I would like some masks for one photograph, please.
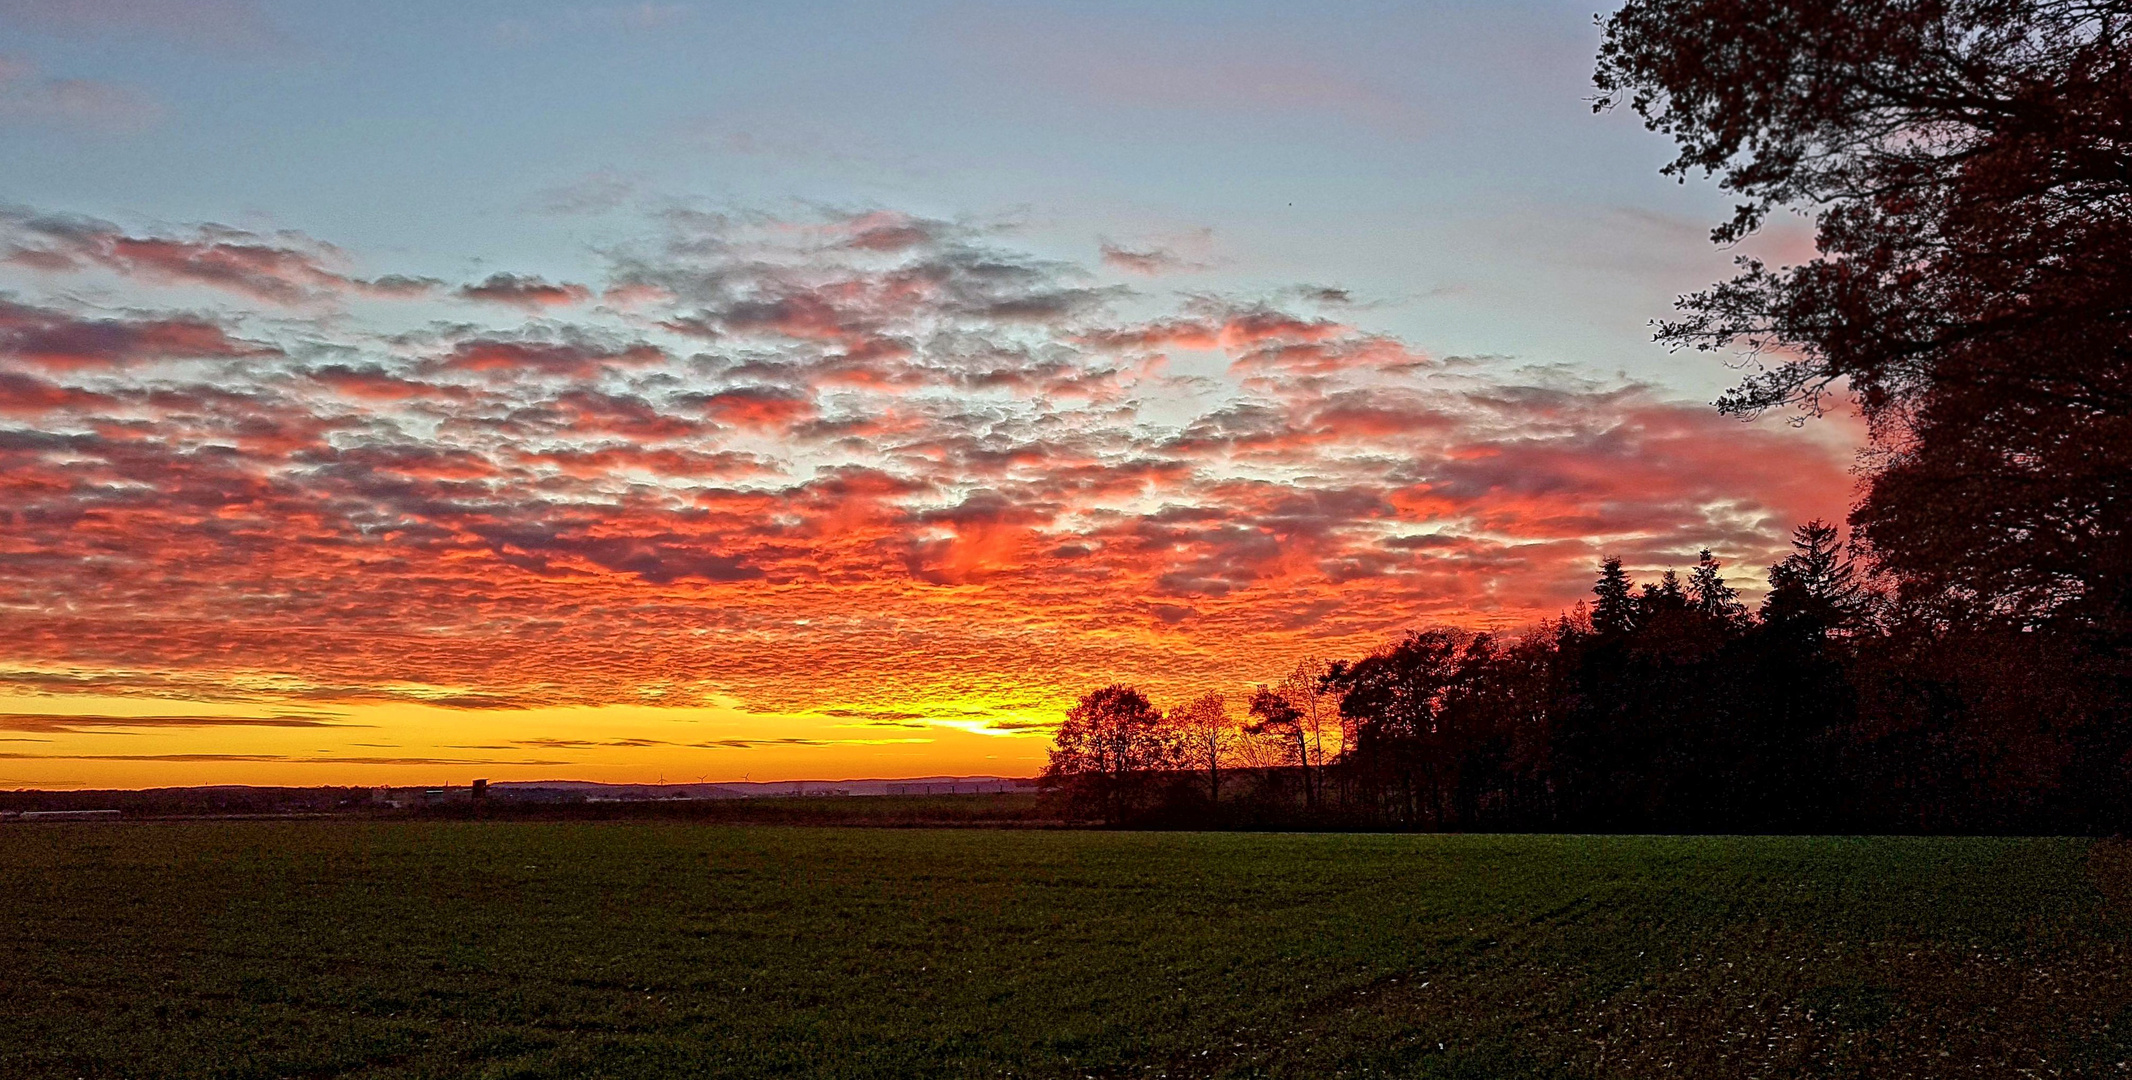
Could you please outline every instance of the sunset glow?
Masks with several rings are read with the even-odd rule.
[[[1071,233],[1040,210],[903,210],[955,201],[858,186],[836,205],[645,197],[599,205],[604,232],[561,256],[521,255],[505,211],[420,250],[286,217],[240,227],[250,195],[176,199],[152,214],[131,194],[68,203],[29,177],[36,201],[0,213],[0,786],[402,783],[565,776],[616,781],[1033,773],[1064,705],[1092,684],[1135,681],[1161,702],[1277,677],[1302,656],[1357,653],[1418,624],[1521,629],[1577,603],[1602,553],[1642,570],[1687,566],[1707,546],[1749,587],[1801,519],[1843,514],[1856,431],[1841,421],[1740,423],[1707,407],[1724,369],[1673,385],[1636,312],[1609,347],[1651,352],[1650,367],[1572,360],[1561,347],[1469,349],[1486,328],[1431,336],[1409,293],[1325,283],[1322,259],[1298,266],[1199,226]],[[1393,93],[1297,68],[1217,107],[1340,114],[1374,140],[1422,140],[1429,125]],[[1535,323],[1582,319],[1604,290],[1548,304],[1494,296]],[[1595,263],[1650,268],[1647,228]],[[1106,84],[1137,100],[1175,89],[1151,73]],[[1707,260],[1693,231],[1663,241]],[[1593,210],[1604,229],[1642,219]],[[51,22],[56,38],[104,31]],[[1664,280],[1706,278],[1699,260]]]

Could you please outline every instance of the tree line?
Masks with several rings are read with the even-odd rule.
[[[1707,551],[1684,580],[1672,570],[1638,585],[1612,557],[1599,565],[1591,601],[1542,627],[1512,636],[1439,628],[1413,631],[1362,658],[1303,662],[1285,678],[1236,697],[1208,693],[1163,711],[1132,686],[1112,685],[1084,694],[1059,730],[1044,780],[1067,813],[1114,823],[1579,831],[1908,832],[2039,831],[2117,832],[2126,828],[2128,735],[2121,694],[2100,693],[2084,658],[2030,632],[1942,626],[1906,610],[1886,587],[1862,575],[1832,525],[1814,521],[1795,530],[1792,554],[1768,570],[1768,591],[1751,612]]]

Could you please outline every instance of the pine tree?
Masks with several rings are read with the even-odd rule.
[[[1632,593],[1632,584],[1618,557],[1609,556],[1603,560],[1599,576],[1593,590],[1597,600],[1590,615],[1594,629],[1601,635],[1619,635],[1629,633],[1636,625],[1636,600]]]
[[[1708,617],[1727,622],[1735,622],[1745,616],[1745,606],[1739,602],[1737,591],[1727,585],[1720,571],[1720,565],[1709,549],[1700,551],[1699,561],[1691,576],[1688,588],[1688,595],[1693,608]]]
[[[1794,552],[1769,570],[1771,589],[1762,606],[1762,621],[1773,626],[1788,626],[1818,633],[1851,629],[1864,615],[1863,593],[1852,562],[1843,556],[1838,531],[1833,525],[1817,520],[1797,527],[1793,539]]]
[[[1684,595],[1677,572],[1670,568],[1662,573],[1657,592],[1659,596],[1669,601],[1680,598]]]
[[[1678,576],[1674,570],[1668,569],[1661,574],[1660,582],[1644,584],[1639,601],[1638,622],[1643,625],[1667,614],[1686,610],[1689,605]]]

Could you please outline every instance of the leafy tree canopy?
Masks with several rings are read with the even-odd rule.
[[[2124,629],[2132,615],[2132,560],[2126,542],[2132,437],[2132,3],[2108,0],[1632,0],[1604,21],[1595,107],[1628,106],[1679,147],[1667,174],[1713,176],[1741,202],[1712,238],[1737,242],[1785,206],[1815,217],[1818,258],[1776,269],[1746,257],[1736,278],[1681,300],[1682,317],[1661,325],[1660,339],[1690,348],[1744,350],[1765,361],[1718,402],[1723,410],[1750,415],[1786,406],[1818,411],[1834,391],[1853,393],[1875,432],[1868,488],[1852,522],[1882,570],[1956,617],[2035,623],[2053,617]]]

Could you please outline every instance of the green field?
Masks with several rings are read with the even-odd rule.
[[[235,823],[14,825],[0,828],[0,1077],[1185,1076],[2132,1076],[2132,986],[2125,972],[2132,862],[2121,847],[2069,840],[1509,837],[782,828],[628,823]]]

